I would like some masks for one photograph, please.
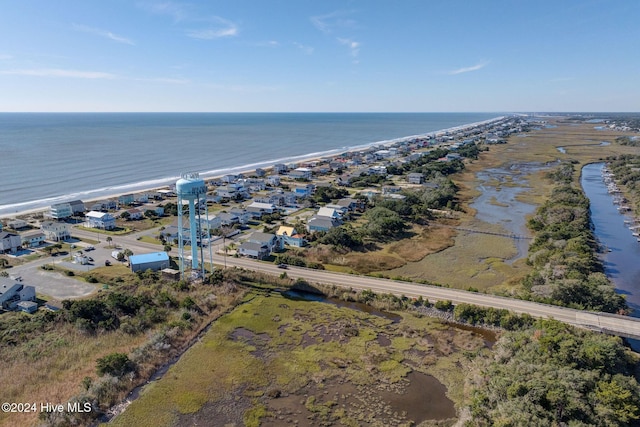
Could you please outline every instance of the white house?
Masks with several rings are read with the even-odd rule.
[[[59,220],[71,217],[73,214],[73,209],[69,203],[61,203],[55,204],[50,206],[49,217],[55,220]]]
[[[130,209],[125,211],[129,214],[129,220],[138,220],[143,218],[143,213],[140,209],[134,208]]]
[[[108,213],[93,211],[89,211],[85,216],[87,220],[86,222],[87,226],[93,228],[97,228],[106,230],[110,230],[115,228],[115,218]]]
[[[275,212],[277,208],[274,204],[270,203],[263,203],[254,201],[246,207],[247,211],[253,214],[255,213],[260,214],[257,216],[262,216],[262,214],[271,214]]]
[[[47,240],[56,241],[63,241],[68,239],[72,236],[69,230],[69,226],[65,223],[52,221],[43,221],[40,226]]]
[[[341,217],[341,211],[337,211],[339,210],[333,208],[321,207],[318,211],[316,215],[316,216],[321,217],[326,217],[334,219],[340,219]]]
[[[407,181],[412,184],[422,184],[424,179],[424,175],[421,173],[409,173],[407,176]]]
[[[288,174],[289,178],[294,179],[311,179],[312,175],[312,170],[308,168],[301,167],[295,169]]]

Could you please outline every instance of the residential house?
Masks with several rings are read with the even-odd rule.
[[[129,214],[129,220],[139,220],[143,218],[144,214],[141,209],[133,208],[125,211]]]
[[[222,225],[222,219],[218,216],[212,216],[214,217],[209,217],[208,220],[205,218],[201,218],[200,222],[202,230],[203,229],[208,229],[212,230],[220,228]]]
[[[283,244],[296,247],[303,247],[307,244],[303,236],[297,232],[295,228],[291,226],[286,226],[282,225],[284,226],[280,226],[276,232],[276,236],[281,240]]]
[[[55,220],[60,220],[68,218],[73,216],[73,211],[72,206],[68,203],[61,203],[55,204],[50,206],[49,213],[49,217]]]
[[[136,203],[143,204],[148,203],[149,201],[149,197],[148,193],[138,193],[134,195],[134,199]]]
[[[239,223],[243,225],[246,224],[250,221],[253,216],[254,218],[253,212],[250,211],[246,209],[237,208],[233,208],[230,210],[230,214],[237,216]]]
[[[336,209],[330,208],[329,208],[325,206],[320,208],[315,216],[320,217],[326,217],[339,220],[342,216],[342,212]]]
[[[30,286],[19,283],[15,283],[15,281],[4,277],[0,277],[0,309],[10,310],[15,309],[20,301],[35,301],[36,295],[34,286]]]
[[[386,166],[378,165],[369,168],[369,174],[373,175],[377,175],[386,176],[387,174],[387,170]]]
[[[40,225],[41,229],[44,234],[46,239],[55,242],[68,240],[72,236],[69,230],[69,226],[65,223],[53,221],[43,221]]]
[[[334,218],[318,216],[313,216],[307,223],[307,228],[309,232],[317,232],[319,231],[324,232],[328,231],[332,228],[339,226],[340,224],[339,220]]]
[[[299,167],[288,173],[288,177],[291,179],[300,179],[307,180],[311,179],[312,175],[312,171],[310,168],[300,167]]]
[[[6,232],[0,232],[0,253],[16,253],[21,247],[21,240],[20,235],[4,231]]]
[[[412,184],[422,184],[424,180],[424,175],[421,173],[409,173],[407,176],[407,181]]]
[[[118,202],[120,205],[129,206],[135,203],[135,198],[133,194],[125,194],[123,195],[118,196]]]
[[[216,215],[219,219],[220,217],[221,225],[229,226],[231,225],[240,223],[240,220],[238,216],[234,214],[225,212],[220,213]]]
[[[102,200],[94,203],[91,207],[91,211],[106,211],[113,210],[117,209],[117,202],[114,200]]]
[[[304,186],[299,186],[295,187],[294,192],[301,197],[308,197],[312,195],[315,190],[315,185],[313,184],[308,184]]]
[[[116,228],[115,219],[111,214],[107,213],[94,211],[90,211],[85,215],[87,227],[109,230]]]
[[[40,230],[34,230],[20,234],[21,242],[22,247],[26,247],[33,248],[37,247],[43,244],[45,240],[45,234]]]
[[[226,174],[228,175],[224,175],[221,179],[222,182],[227,183],[232,183],[239,179],[239,175],[233,174]]]
[[[349,198],[342,198],[344,199],[339,199],[336,203],[336,205],[347,208],[350,211],[354,211],[357,209],[361,209],[364,207],[362,201],[357,199]]]
[[[275,187],[280,186],[281,180],[280,176],[278,175],[271,175],[267,177],[267,183],[270,185]]]
[[[260,218],[265,214],[272,214],[276,212],[277,208],[274,204],[270,203],[263,203],[255,201],[248,205],[246,209],[253,217]]]
[[[287,172],[288,168],[285,164],[279,163],[273,165],[273,171],[278,174],[282,174]]]
[[[68,202],[72,209],[73,215],[83,214],[85,212],[86,208],[84,203],[80,200],[74,200],[69,202]]]
[[[269,249],[265,246],[257,243],[249,242],[243,242],[238,249],[238,255],[259,259],[264,259],[268,257],[270,253]]]
[[[13,219],[9,221],[8,220],[7,225],[8,227],[14,230],[20,230],[28,227],[28,223],[24,220],[20,219]]]
[[[264,177],[266,175],[266,171],[264,169],[260,168],[256,168],[255,171],[255,175],[258,177]]]
[[[282,243],[275,234],[259,232],[253,232],[249,237],[247,241],[253,243],[255,243],[266,246],[270,252],[276,252],[282,250]]]

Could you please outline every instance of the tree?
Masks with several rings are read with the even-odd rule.
[[[112,238],[111,236],[107,236],[106,240],[109,245],[109,247],[111,247],[111,243],[113,239]]]
[[[130,360],[126,354],[122,353],[112,353],[97,360],[97,372],[99,376],[110,375],[117,377],[121,377],[127,373],[135,371],[135,364]]]
[[[130,219],[131,215],[128,211],[125,211],[121,213],[120,218],[121,218],[128,221]]]

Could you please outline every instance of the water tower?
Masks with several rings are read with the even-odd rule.
[[[182,173],[180,178],[176,183],[176,190],[178,198],[178,235],[179,255],[181,276],[184,278],[185,266],[185,241],[188,241],[191,249],[191,271],[192,277],[204,277],[205,270],[204,265],[204,248],[205,243],[209,248],[209,261],[213,269],[210,241],[209,229],[208,225],[209,223],[206,192],[207,188],[204,182],[197,173]],[[183,214],[185,203],[188,204],[189,218],[189,232],[186,237],[183,222]],[[202,214],[204,210],[206,222],[206,226],[202,228]],[[198,255],[198,249],[200,252],[200,262]]]

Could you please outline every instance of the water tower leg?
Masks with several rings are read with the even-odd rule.
[[[192,269],[195,270],[198,268],[197,233],[197,225],[195,215],[195,204],[193,199],[189,199],[189,204],[190,227],[191,243]]]

